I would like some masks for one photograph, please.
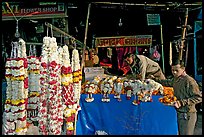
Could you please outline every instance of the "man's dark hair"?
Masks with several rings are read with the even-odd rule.
[[[182,60],[177,59],[172,62],[172,66],[179,65],[184,68],[185,68],[185,64],[183,60]]]

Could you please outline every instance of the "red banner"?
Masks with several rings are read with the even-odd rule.
[[[127,36],[111,37],[99,37],[95,39],[95,43],[96,47],[113,47],[130,46],[143,46],[152,45],[152,35],[138,35],[134,36]]]

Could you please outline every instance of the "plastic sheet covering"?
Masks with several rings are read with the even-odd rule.
[[[164,105],[157,100],[162,96],[153,96],[153,102],[141,102],[140,105],[136,106],[132,104],[133,98],[132,96],[131,100],[126,100],[126,95],[121,95],[122,101],[118,103],[117,99],[114,99],[114,95],[110,94],[110,99],[111,99],[109,103],[101,102],[102,95],[98,94],[94,94],[93,97],[95,98],[93,102],[89,103],[84,100],[87,96],[86,94],[82,94],[80,99],[81,111],[79,111],[76,131],[77,135],[177,135],[178,133],[177,122],[176,111],[174,107]]]

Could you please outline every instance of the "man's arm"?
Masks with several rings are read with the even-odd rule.
[[[182,106],[189,105],[197,104],[202,102],[202,94],[200,90],[199,91],[199,87],[198,84],[194,81],[191,80],[191,82],[190,80],[188,84],[187,82],[187,87],[186,91],[187,91],[190,97],[185,99],[180,100]]]
[[[161,84],[163,85],[161,86],[172,87],[173,87],[174,79],[173,78],[171,79],[159,80],[161,79],[156,78],[155,79],[153,75],[152,78],[152,79]]]

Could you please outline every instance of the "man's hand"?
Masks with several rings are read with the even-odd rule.
[[[179,101],[175,101],[174,104],[175,109],[176,108],[180,108],[181,107],[181,103]]]

